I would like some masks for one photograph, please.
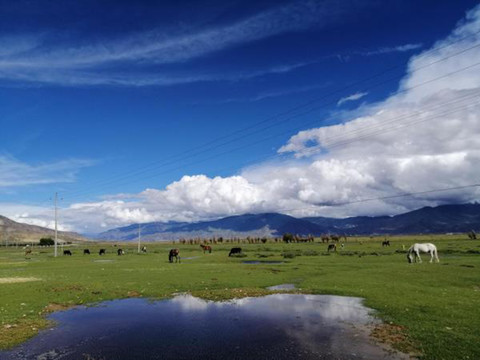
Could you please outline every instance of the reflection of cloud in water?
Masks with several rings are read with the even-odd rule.
[[[60,326],[42,334],[18,348],[8,352],[0,352],[0,359],[38,359],[38,355],[47,354],[53,349],[59,353],[69,353],[68,358],[81,358],[82,354],[89,353],[94,358],[116,359],[125,358],[157,358],[160,353],[164,359],[177,359],[181,348],[183,358],[206,358],[220,360],[228,358],[262,358],[289,359],[293,357],[311,360],[321,358],[350,359],[398,359],[399,357],[385,354],[384,350],[373,344],[365,332],[355,332],[350,325],[343,323],[363,324],[374,319],[368,315],[368,309],[361,305],[361,299],[335,296],[287,294],[277,294],[258,298],[246,298],[223,302],[206,301],[189,295],[180,295],[168,300],[150,302],[144,299],[134,299],[116,300],[103,303],[98,307],[79,308],[50,315]]]
[[[268,296],[256,298],[243,298],[225,302],[218,302],[208,301],[188,295],[180,295],[175,297],[170,301],[184,310],[189,311],[193,310],[202,311],[221,309],[227,306],[246,313],[250,315],[260,316],[266,318],[276,318],[281,314],[288,315],[290,314],[300,318],[304,316],[321,322],[330,323],[341,321],[360,323],[364,324],[372,320],[369,314],[369,309],[362,305],[362,299],[358,298],[326,295],[273,294]]]
[[[326,348],[333,357],[350,352],[351,341],[355,341],[345,323],[358,324],[365,324],[375,320],[369,314],[369,309],[362,305],[362,299],[358,298],[327,295],[276,294],[257,298],[243,298],[225,302],[216,302],[203,300],[189,295],[183,295],[177,296],[170,300],[185,312],[195,311],[206,314],[212,312],[222,313],[226,316],[234,315],[244,319],[251,317],[261,321],[269,322],[305,348],[314,352],[318,350],[319,333]],[[357,338],[356,346],[360,346],[362,341],[367,342],[366,334]]]
[[[260,298],[249,298],[239,299],[235,301],[236,305],[242,307],[248,307],[248,311],[260,314],[264,316],[278,316],[278,313],[292,313],[298,316],[307,316],[315,318],[318,320],[329,321],[341,321],[364,322],[369,321],[368,309],[362,306],[360,298],[345,297],[325,295],[310,295],[276,294]]]
[[[178,305],[180,309],[187,311],[198,310],[198,311],[205,310],[208,308],[209,304],[210,303],[202,299],[194,297],[190,295],[179,295],[170,300],[172,304]]]

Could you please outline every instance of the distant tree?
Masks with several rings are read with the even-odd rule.
[[[468,233],[468,237],[472,240],[476,240],[477,238],[476,234],[474,230],[472,230]]]
[[[285,243],[289,243],[293,242],[294,238],[294,236],[290,233],[285,233],[283,236],[283,240]]]
[[[39,245],[43,246],[47,246],[54,245],[55,243],[53,239],[49,238],[41,238],[39,244]]]

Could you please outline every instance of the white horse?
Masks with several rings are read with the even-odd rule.
[[[421,263],[422,261],[420,256],[420,252],[427,253],[431,255],[430,263],[432,262],[435,257],[436,262],[439,262],[439,260],[436,246],[430,243],[415,243],[414,245],[410,247],[407,254],[407,258],[409,262],[410,263],[414,262],[414,260],[412,254],[415,255],[415,261],[416,263],[418,257],[418,262]]]

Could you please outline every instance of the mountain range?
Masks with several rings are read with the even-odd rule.
[[[355,235],[386,234],[410,234],[433,233],[464,232],[480,229],[480,204],[445,205],[434,207],[426,207],[399,215],[370,217],[366,216],[351,217],[342,219],[322,217],[297,218],[283,214],[275,213],[247,214],[227,217],[215,220],[191,223],[181,222],[155,222],[131,225],[117,228],[98,234],[96,238],[102,240],[114,240],[131,241],[137,239],[140,229],[142,240],[152,241],[159,240],[172,240],[182,238],[209,237],[222,237],[226,238],[237,237],[278,237],[287,232],[302,235],[312,234],[317,236],[324,233]]]

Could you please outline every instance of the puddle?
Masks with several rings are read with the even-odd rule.
[[[246,260],[248,261],[243,261],[244,264],[282,264],[285,262],[281,261],[269,261],[251,260]]]
[[[276,291],[283,290],[281,291],[286,291],[295,290],[296,288],[294,284],[281,284],[279,285],[278,285],[267,287],[268,290]]]
[[[80,360],[91,359],[293,359],[409,359],[406,355],[388,352],[374,343],[365,329],[367,324],[377,323],[370,314],[370,309],[363,306],[360,298],[318,295],[276,294],[263,297],[238,299],[228,302],[217,302],[207,301],[187,295],[179,295],[170,300],[156,301],[134,298],[105,302],[95,307],[79,307],[48,316],[59,324],[54,328],[43,331],[36,337],[10,351],[0,352],[0,360],[59,359]]]

